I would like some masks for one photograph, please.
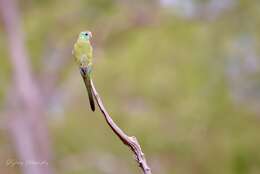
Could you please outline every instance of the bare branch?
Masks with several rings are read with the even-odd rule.
[[[105,108],[101,99],[99,96],[99,95],[95,88],[93,81],[91,79],[91,84],[92,90],[94,94],[95,99],[107,123],[113,131],[123,143],[129,147],[134,153],[137,161],[144,174],[151,174],[151,170],[146,161],[144,154],[141,149],[141,147],[137,140],[137,138],[133,136],[129,136],[126,134],[120,129],[109,115]]]

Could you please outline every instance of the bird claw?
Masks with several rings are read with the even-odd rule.
[[[90,65],[86,65],[88,66],[82,67],[81,66],[80,70],[81,75],[85,75],[84,76],[91,73],[92,71],[92,66]]]
[[[84,76],[87,74],[87,68],[85,67],[81,67],[80,70],[81,75]]]

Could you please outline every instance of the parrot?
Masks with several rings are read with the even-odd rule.
[[[92,70],[93,50],[90,40],[92,37],[92,33],[89,31],[82,31],[78,36],[78,38],[75,44],[74,45],[72,52],[72,54],[76,62],[76,63],[79,67],[80,73],[82,77],[85,84],[85,86],[87,90],[90,106],[92,111],[94,112],[95,110],[95,104],[93,96],[93,92],[91,86]]]

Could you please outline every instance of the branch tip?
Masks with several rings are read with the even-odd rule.
[[[141,147],[136,137],[134,136],[129,136],[122,131],[113,120],[110,116],[106,110],[98,93],[95,88],[93,81],[91,79],[91,86],[94,97],[97,103],[99,108],[105,119],[107,123],[112,130],[118,137],[119,139],[133,151],[135,160],[138,162],[140,168],[142,169],[143,173],[144,174],[152,174],[151,171],[151,170],[146,161],[144,154],[141,149]]]

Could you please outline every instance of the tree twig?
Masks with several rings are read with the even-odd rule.
[[[151,170],[147,163],[143,152],[142,152],[140,144],[138,142],[137,138],[133,136],[129,136],[122,131],[116,124],[110,116],[106,110],[100,97],[98,93],[95,88],[93,81],[91,79],[91,86],[94,96],[99,108],[103,115],[107,123],[113,131],[123,143],[129,147],[133,152],[135,155],[137,163],[138,161],[139,166],[142,170],[144,174],[151,174]]]

